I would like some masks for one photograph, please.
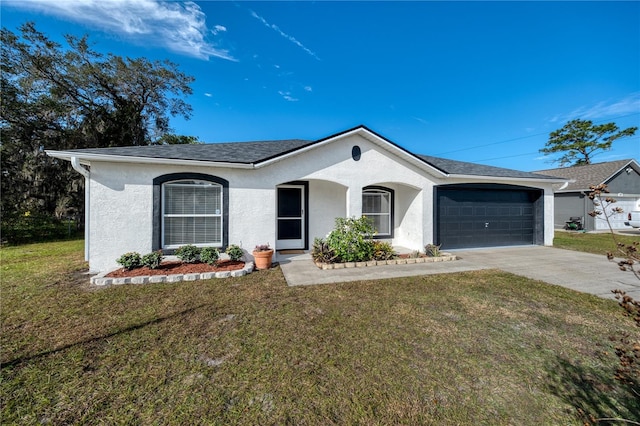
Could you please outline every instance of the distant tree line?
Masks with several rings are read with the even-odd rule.
[[[4,28],[1,32],[0,92],[2,97],[0,105],[1,209],[3,227],[16,218],[42,216],[51,218],[82,214],[84,202],[83,177],[72,169],[68,162],[48,157],[44,149],[60,150],[158,144],[198,143],[197,137],[172,134],[169,124],[169,117],[181,116],[189,120],[192,108],[183,98],[192,93],[191,84],[195,79],[179,71],[178,66],[170,61],[150,61],[144,58],[125,58],[111,54],[104,55],[93,50],[86,37],[65,36],[65,46],[51,40],[31,23],[24,23],[16,34]]]

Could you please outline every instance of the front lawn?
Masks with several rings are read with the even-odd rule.
[[[607,251],[615,252],[616,248],[616,244],[610,232],[598,233],[588,233],[576,231],[556,231],[554,235],[554,247],[585,252],[589,253],[606,255]],[[639,240],[640,238],[636,236],[621,235],[617,234],[614,239],[619,242],[627,245]]]
[[[1,293],[2,347],[0,391],[3,424],[289,424],[296,425],[337,424],[583,424],[588,415],[639,420],[640,401],[613,380],[617,361],[609,337],[623,331],[639,333],[614,302],[496,271],[488,271],[288,288],[278,268],[232,279],[161,284],[91,287],[82,273],[82,241],[73,241],[3,248]]]

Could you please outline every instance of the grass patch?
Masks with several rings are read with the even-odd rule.
[[[611,234],[607,232],[603,233],[589,233],[577,232],[555,231],[553,246],[559,248],[604,255],[609,251],[616,252],[616,245]],[[638,241],[638,237],[621,235],[617,234],[615,237],[617,241],[628,245],[635,241]]]
[[[622,330],[638,333],[613,302],[498,271],[487,271],[292,288],[287,287],[278,268],[234,279],[101,288],[87,286],[87,278],[77,274],[84,266],[81,241],[2,248],[2,366],[0,388],[3,424],[353,424],[581,424],[588,416],[638,418],[640,402],[612,379],[617,361],[608,337]]]

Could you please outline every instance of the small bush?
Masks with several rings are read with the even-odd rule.
[[[375,233],[375,229],[370,219],[364,216],[358,219],[354,218],[336,218],[335,227],[330,233],[327,238],[327,242],[329,246],[334,252],[339,262],[354,262],[371,260],[373,257],[374,244],[372,238]]]
[[[199,258],[201,249],[193,245],[187,245],[179,247],[175,252],[175,254],[182,262],[189,263],[195,263],[199,261]]]
[[[132,270],[138,268],[142,266],[142,262],[140,254],[136,252],[129,252],[120,256],[116,261],[117,263],[121,265],[128,270]]]
[[[329,246],[327,242],[320,238],[316,238],[314,241],[311,252],[312,259],[316,262],[325,263],[331,263],[335,261],[336,256],[332,249]]]
[[[219,259],[219,251],[217,248],[213,247],[204,247],[200,252],[200,260],[210,265],[215,265]]]
[[[228,246],[225,252],[229,256],[232,261],[238,261],[244,256],[244,252],[243,251],[238,245],[233,244]]]
[[[147,267],[150,269],[157,269],[160,265],[163,259],[162,251],[159,250],[145,255],[141,259],[142,265]]]
[[[431,257],[437,257],[441,256],[441,252],[440,249],[441,245],[427,244],[425,247],[425,255]]]
[[[373,246],[373,260],[387,260],[392,259],[397,256],[391,244],[387,242],[379,241],[374,241]]]
[[[80,236],[78,232],[78,225],[76,221],[60,220],[43,214],[27,212],[23,214],[11,213],[3,213],[0,228],[0,233],[3,242],[11,244],[20,244],[74,238]]]

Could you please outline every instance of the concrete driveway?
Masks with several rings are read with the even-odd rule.
[[[484,269],[498,269],[605,298],[614,298],[610,290],[617,289],[623,290],[636,299],[640,300],[640,281],[632,273],[620,271],[615,263],[609,262],[604,255],[597,255],[541,246],[524,246],[517,247],[451,251],[460,257],[458,261],[401,265],[395,265],[329,270],[320,270],[312,262],[309,254],[284,256],[279,254],[278,259],[287,283],[293,286],[400,277],[459,272]]]

